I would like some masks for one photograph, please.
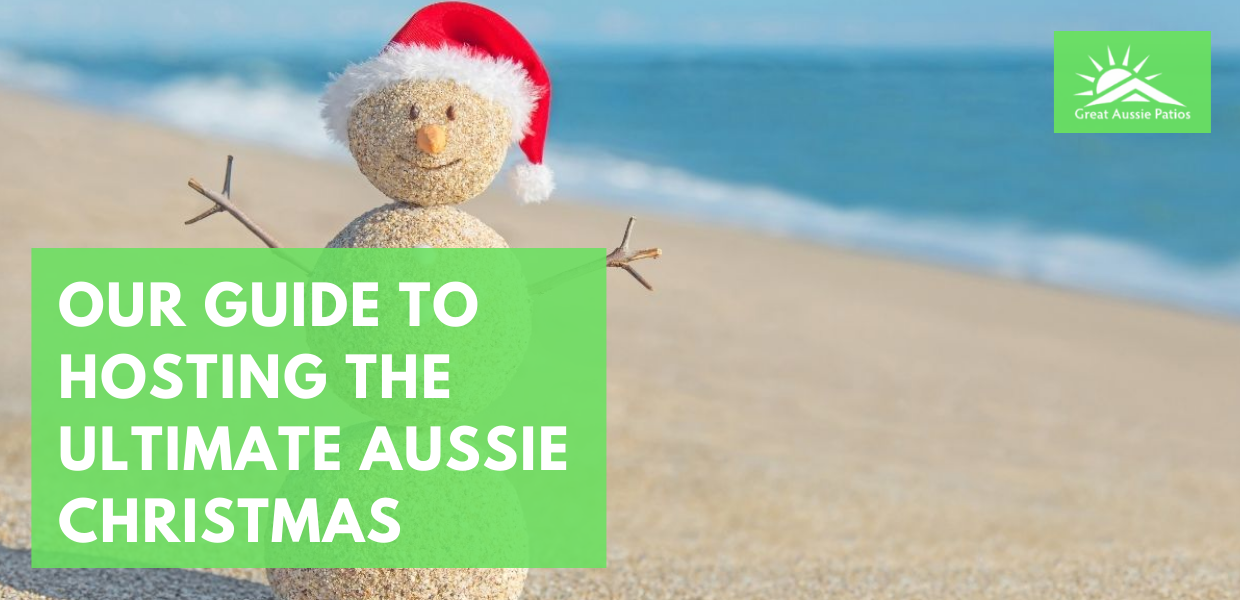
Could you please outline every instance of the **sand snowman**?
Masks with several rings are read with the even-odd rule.
[[[506,248],[504,237],[484,223],[455,206],[486,191],[500,171],[511,143],[518,143],[529,163],[516,166],[514,177],[518,196],[525,202],[542,202],[554,191],[551,172],[542,162],[551,91],[547,72],[529,42],[505,19],[485,8],[457,1],[428,5],[413,16],[376,58],[350,66],[329,85],[323,97],[323,116],[332,137],[348,146],[361,172],[393,202],[370,211],[351,222],[327,246],[337,248],[415,247],[458,248]],[[521,593],[526,576],[525,568],[483,568],[475,569],[268,569],[268,577],[275,595],[285,600],[388,598],[516,599]],[[219,212],[229,212],[273,248],[280,245],[230,202],[227,175],[223,195],[208,191],[192,179],[190,185],[217,204],[187,224]],[[629,251],[630,222],[621,245],[608,256],[607,266],[623,268],[649,289],[649,285],[628,263],[660,255],[658,249]]]
[[[442,2],[422,8],[402,27],[377,57],[349,67],[328,85],[321,102],[327,131],[337,141],[348,146],[362,174],[393,202],[370,211],[354,220],[327,244],[332,248],[506,248],[506,241],[493,228],[454,206],[482,194],[491,184],[504,164],[510,144],[517,143],[529,162],[515,166],[512,180],[518,197],[527,204],[545,201],[555,189],[552,171],[542,163],[551,99],[550,79],[540,59],[525,37],[501,16],[485,8],[462,2]],[[189,186],[216,203],[212,208],[185,223],[190,225],[218,212],[230,213],[272,248],[281,245],[229,200],[232,157],[222,193],[212,192],[191,178]],[[624,269],[649,290],[651,286],[629,263],[662,255],[658,249],[630,250],[628,245],[633,223],[631,218],[620,246],[607,256],[607,266]]]

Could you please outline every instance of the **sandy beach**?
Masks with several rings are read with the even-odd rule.
[[[1240,323],[750,234],[681,223],[639,213],[635,244],[662,246],[666,257],[641,269],[658,289],[651,295],[620,272],[609,278],[609,569],[531,571],[524,598],[1240,598]],[[186,228],[181,222],[209,205],[185,185],[190,175],[216,187],[227,153],[237,155],[234,200],[288,246],[321,246],[355,216],[386,201],[351,165],[315,161],[232,142],[201,139],[159,127],[8,92],[0,94],[0,330],[6,343],[0,353],[0,599],[268,598],[261,571],[35,571],[29,567],[29,249],[33,247],[255,247],[259,242],[226,215]],[[628,215],[567,199],[525,208],[501,193],[464,205],[518,247],[615,246]]]

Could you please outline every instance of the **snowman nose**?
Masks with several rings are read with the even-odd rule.
[[[428,124],[417,129],[416,138],[417,147],[424,152],[434,155],[441,153],[446,146],[447,140],[446,130],[442,126],[434,124]]]

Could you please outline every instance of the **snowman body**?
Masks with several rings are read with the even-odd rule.
[[[516,600],[521,596],[528,568],[434,568],[412,569],[379,568],[325,569],[272,569],[267,570],[268,581],[276,597],[285,600]],[[416,206],[401,202],[393,202],[367,212],[352,221],[328,243],[327,248],[508,248],[507,243],[499,233],[472,215],[451,205]]]

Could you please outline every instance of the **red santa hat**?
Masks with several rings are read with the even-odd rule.
[[[348,125],[352,110],[360,100],[397,83],[414,80],[450,80],[469,87],[482,96],[501,105],[508,111],[512,123],[511,140],[519,144],[529,163],[517,166],[514,175],[518,196],[525,202],[542,202],[555,190],[551,170],[542,163],[551,96],[550,80],[540,59],[530,44],[512,24],[489,9],[463,2],[442,2],[427,6],[415,13],[376,57],[348,67],[329,84],[322,98],[322,114],[330,134],[338,141],[348,145]]]

